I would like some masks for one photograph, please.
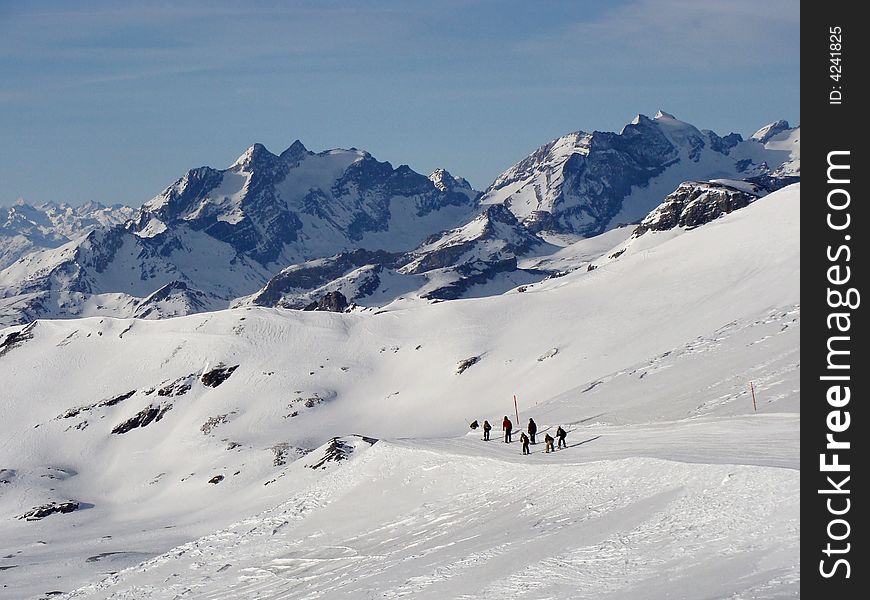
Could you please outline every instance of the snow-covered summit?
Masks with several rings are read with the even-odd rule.
[[[637,222],[683,181],[726,177],[738,180],[751,175],[774,174],[790,158],[790,153],[757,140],[744,141],[738,133],[722,137],[709,130],[701,130],[661,110],[652,119],[640,113],[618,133],[602,132],[577,132],[563,136],[543,146],[499,176],[485,192],[480,202],[486,204],[505,203],[520,220],[539,229],[559,234],[571,234],[588,237],[625,223]]]
[[[787,120],[778,120],[766,125],[755,132],[750,138],[763,144],[767,142],[776,135],[791,128]]]
[[[471,186],[464,178],[452,176],[446,169],[440,168],[432,172],[428,177],[439,190],[443,191],[447,191],[459,188],[471,190]]]

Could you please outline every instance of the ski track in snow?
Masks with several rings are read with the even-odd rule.
[[[439,445],[438,451],[381,442],[357,459],[353,469],[339,469],[273,510],[196,541],[71,594],[69,598],[287,598],[445,598],[504,597],[550,598],[569,591],[574,598],[638,597],[651,581],[668,580],[672,586],[690,588],[700,569],[741,571],[756,563],[772,565],[755,569],[738,585],[750,590],[782,577],[796,583],[797,564],[780,556],[780,547],[799,543],[798,478],[791,470],[733,465],[705,466],[637,458],[577,465],[570,462],[570,452],[560,451],[557,464],[530,464],[479,457],[458,461]],[[385,505],[373,502],[377,514],[355,515],[354,506],[373,495],[387,497]],[[722,592],[735,589],[733,581],[719,580]]]

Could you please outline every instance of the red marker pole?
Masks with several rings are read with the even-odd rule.
[[[518,414],[517,402],[516,395],[513,396],[515,407],[515,411],[517,422],[517,427],[520,427],[520,424]]]
[[[754,389],[754,383],[750,381],[750,387],[752,398],[754,411],[757,411],[756,399]]]

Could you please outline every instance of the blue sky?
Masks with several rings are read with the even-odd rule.
[[[573,130],[618,130],[638,112],[651,115],[660,108],[702,128],[747,134],[777,117],[799,122],[799,3],[792,0],[491,1],[487,0],[329,2],[17,2],[0,0],[0,203],[54,201],[141,204],[194,166],[226,167],[254,141],[278,153],[298,138],[311,150],[353,146],[367,150],[379,159],[427,173],[442,166],[482,190],[503,170],[551,139]]]

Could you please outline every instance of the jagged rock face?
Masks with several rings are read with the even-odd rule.
[[[633,238],[650,231],[663,231],[678,227],[689,229],[705,224],[723,215],[746,206],[764,194],[758,190],[739,189],[724,184],[708,182],[686,182],[671,194],[665,198],[664,202],[646,217],[633,233]]]
[[[764,145],[776,134],[785,130],[775,126],[768,135],[744,142],[738,133],[722,137],[711,131],[702,131],[661,111],[652,119],[640,114],[619,133],[603,132],[575,132],[550,142],[504,173],[486,190],[481,200],[485,204],[505,203],[530,231],[562,233],[590,237],[622,223],[638,220],[661,201],[662,195],[651,183],[659,181],[671,190],[681,181],[691,178],[706,179],[716,177],[742,178],[740,174],[760,175],[773,172],[787,156],[780,152],[778,164],[769,164],[762,159],[775,160],[775,154],[764,154]]]
[[[334,241],[333,250],[341,250],[361,241],[369,232],[385,232],[390,229],[395,201],[407,204],[411,212],[421,218],[449,206],[473,209],[477,195],[465,182],[444,172],[430,179],[403,165],[394,169],[388,162],[379,162],[366,152],[354,149],[325,151],[317,154],[308,151],[298,140],[278,157],[259,144],[252,145],[228,170],[219,171],[206,167],[193,170],[143,207],[132,227],[142,235],[148,235],[156,222],[169,227],[181,222],[231,245],[234,250],[265,265],[286,257],[308,259],[324,255],[319,250],[323,242]],[[312,246],[305,241],[319,237]]]

